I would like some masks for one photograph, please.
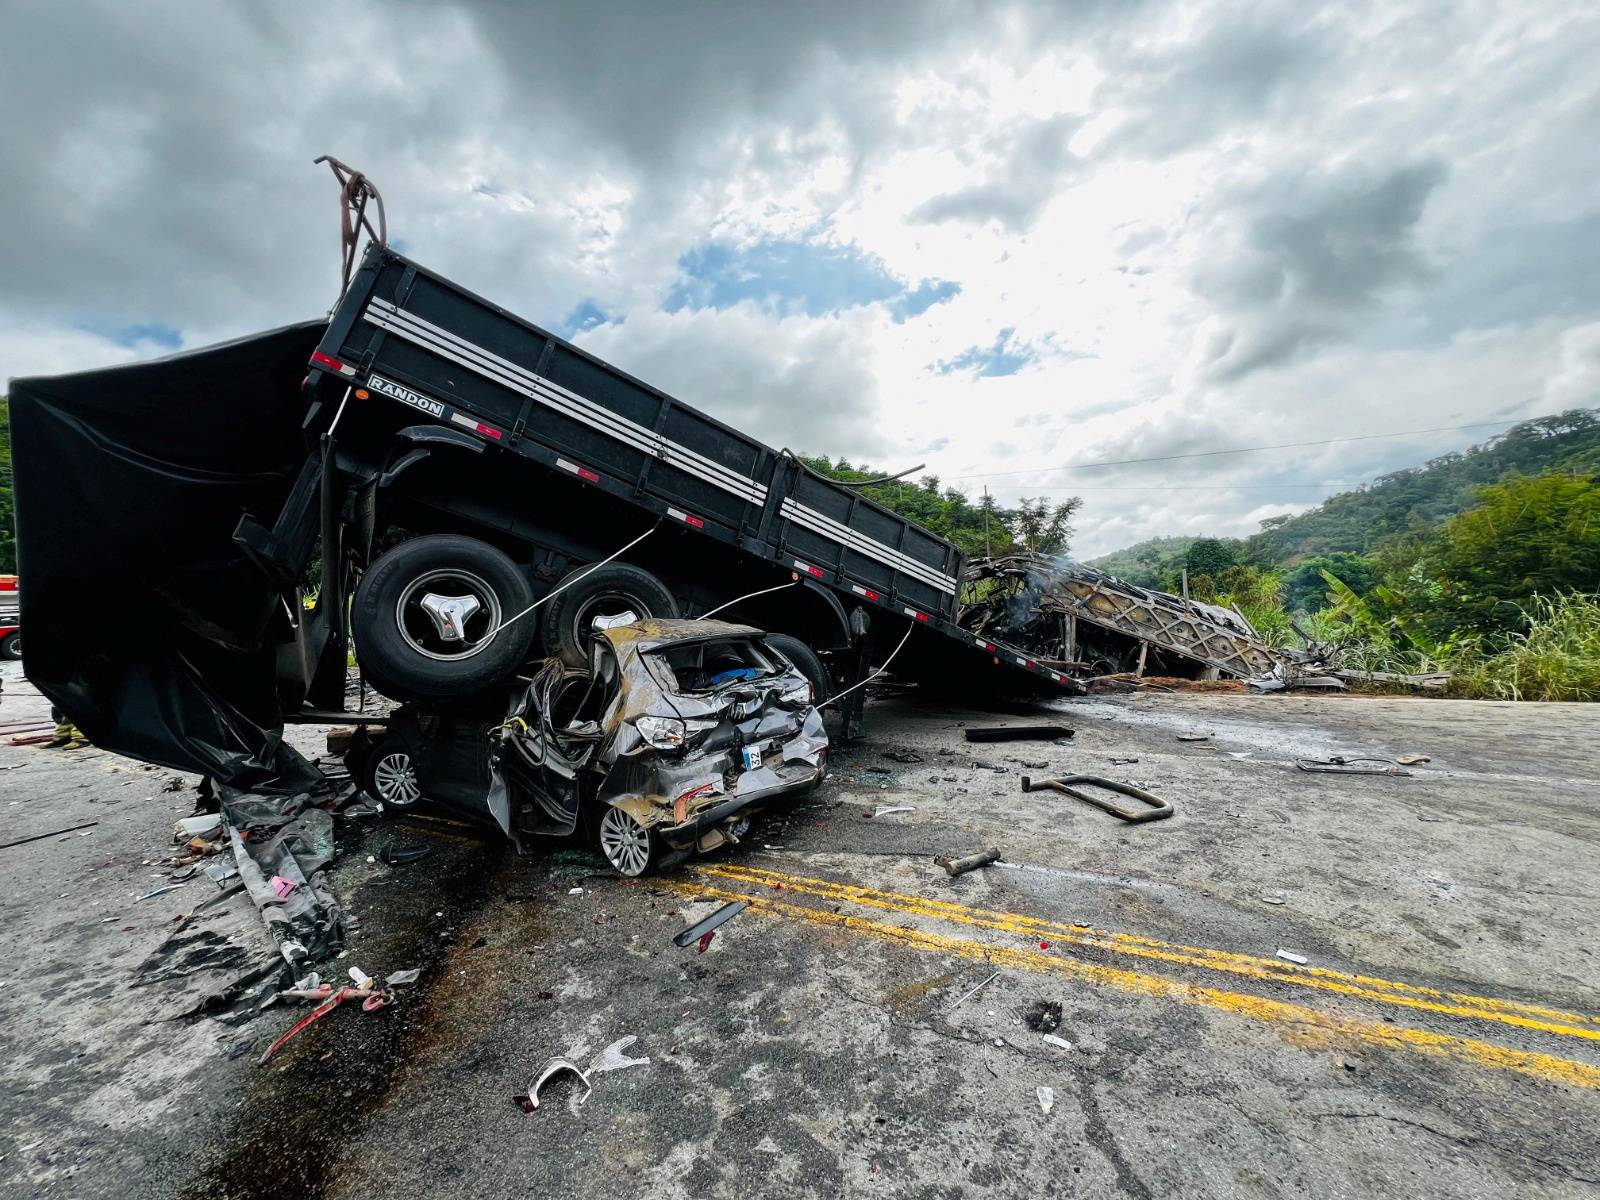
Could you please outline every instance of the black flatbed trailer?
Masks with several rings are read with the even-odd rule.
[[[688,617],[748,596],[726,617],[798,638],[819,653],[838,687],[848,687],[899,645],[893,669],[917,678],[1010,693],[1076,693],[1078,684],[1025,652],[970,633],[957,624],[964,563],[959,548],[860,494],[382,246],[372,244],[325,325],[302,325],[152,363],[12,385],[24,607],[33,623],[28,674],[102,745],[247,784],[282,756],[270,730],[295,716],[344,711],[351,591],[394,542],[425,534],[469,534],[511,557],[536,601],[561,590],[562,580],[636,542],[621,561],[659,578]],[[108,505],[141,492],[123,529],[97,539],[85,561],[57,545],[74,527],[67,511],[91,493]],[[151,603],[133,616],[152,629],[144,650],[118,639],[130,616],[83,599],[109,574],[147,590]],[[139,703],[158,711],[148,729],[126,733]],[[315,603],[301,604],[308,570],[321,570]],[[860,730],[859,690],[846,710],[846,734]]]

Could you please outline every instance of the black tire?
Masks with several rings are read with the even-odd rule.
[[[22,656],[22,644],[20,631],[15,631],[0,639],[0,657],[9,660],[20,660]]]
[[[790,661],[811,683],[813,692],[813,704],[821,704],[832,695],[832,682],[818,655],[804,642],[792,636],[783,634],[770,634],[765,640],[767,644]]]
[[[533,634],[533,619],[526,617],[505,628],[497,627],[528,608],[532,596],[522,571],[505,553],[479,540],[457,535],[430,535],[406,541],[379,558],[365,573],[355,594],[351,625],[362,672],[378,691],[397,700],[456,699],[482,690],[510,676],[526,659]],[[446,638],[420,602],[431,595],[474,599],[478,606],[461,621],[460,637]]]
[[[545,605],[540,635],[543,649],[546,656],[559,657],[571,666],[585,666],[588,662],[587,640],[595,617],[615,615],[629,609],[640,618],[674,618],[679,615],[675,597],[659,579],[647,571],[626,564],[614,563],[600,567],[555,596]],[[565,576],[562,583],[588,568],[581,566]]]
[[[401,809],[413,807],[422,799],[416,775],[415,761],[409,746],[401,739],[393,735],[384,737],[366,751],[360,762],[357,778],[363,791],[387,807]]]

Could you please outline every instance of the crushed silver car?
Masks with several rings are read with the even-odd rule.
[[[586,669],[549,658],[513,700],[509,715],[467,714],[459,701],[439,712],[408,705],[395,712],[378,752],[390,766],[404,756],[413,772],[408,791],[460,808],[486,810],[513,839],[587,831],[616,870],[629,877],[739,839],[755,806],[813,787],[825,777],[829,742],[810,682],[757,628],[704,620],[646,620],[594,630]]]

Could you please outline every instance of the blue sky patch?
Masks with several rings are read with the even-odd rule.
[[[1000,377],[1013,375],[1035,360],[1036,355],[1025,346],[1012,343],[1014,327],[1002,329],[991,347],[974,346],[952,359],[934,363],[934,370],[941,375],[970,370],[976,377]]]
[[[611,322],[614,318],[604,310],[592,299],[587,299],[579,304],[558,323],[556,329],[559,335],[569,340],[578,334]]]
[[[79,329],[111,341],[122,347],[131,349],[145,343],[151,343],[170,350],[177,350],[182,344],[182,335],[176,328],[158,321],[143,322],[120,325],[106,318],[90,317],[78,321]]]
[[[768,241],[741,248],[727,242],[712,241],[693,248],[678,261],[683,276],[666,297],[663,308],[670,313],[685,309],[725,309],[749,300],[785,315],[802,314],[815,317],[876,302],[887,302],[898,323],[959,292],[957,283],[927,279],[912,290],[889,272],[881,260],[844,246],[798,241]]]

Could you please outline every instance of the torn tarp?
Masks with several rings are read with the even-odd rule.
[[[218,792],[227,830],[243,884],[296,976],[304,973],[309,963],[343,947],[344,913],[327,880],[325,870],[334,857],[334,810],[355,796],[355,789],[285,796],[244,793],[223,786]]]
[[[152,362],[57,377],[12,380],[9,391],[22,611],[28,630],[27,677],[101,748],[252,789],[306,790],[319,778],[309,764],[282,741],[271,623],[292,620],[283,599],[232,540],[235,527],[246,512],[268,521],[279,512],[308,456],[299,431],[305,408],[299,386],[324,325],[311,322]]]

